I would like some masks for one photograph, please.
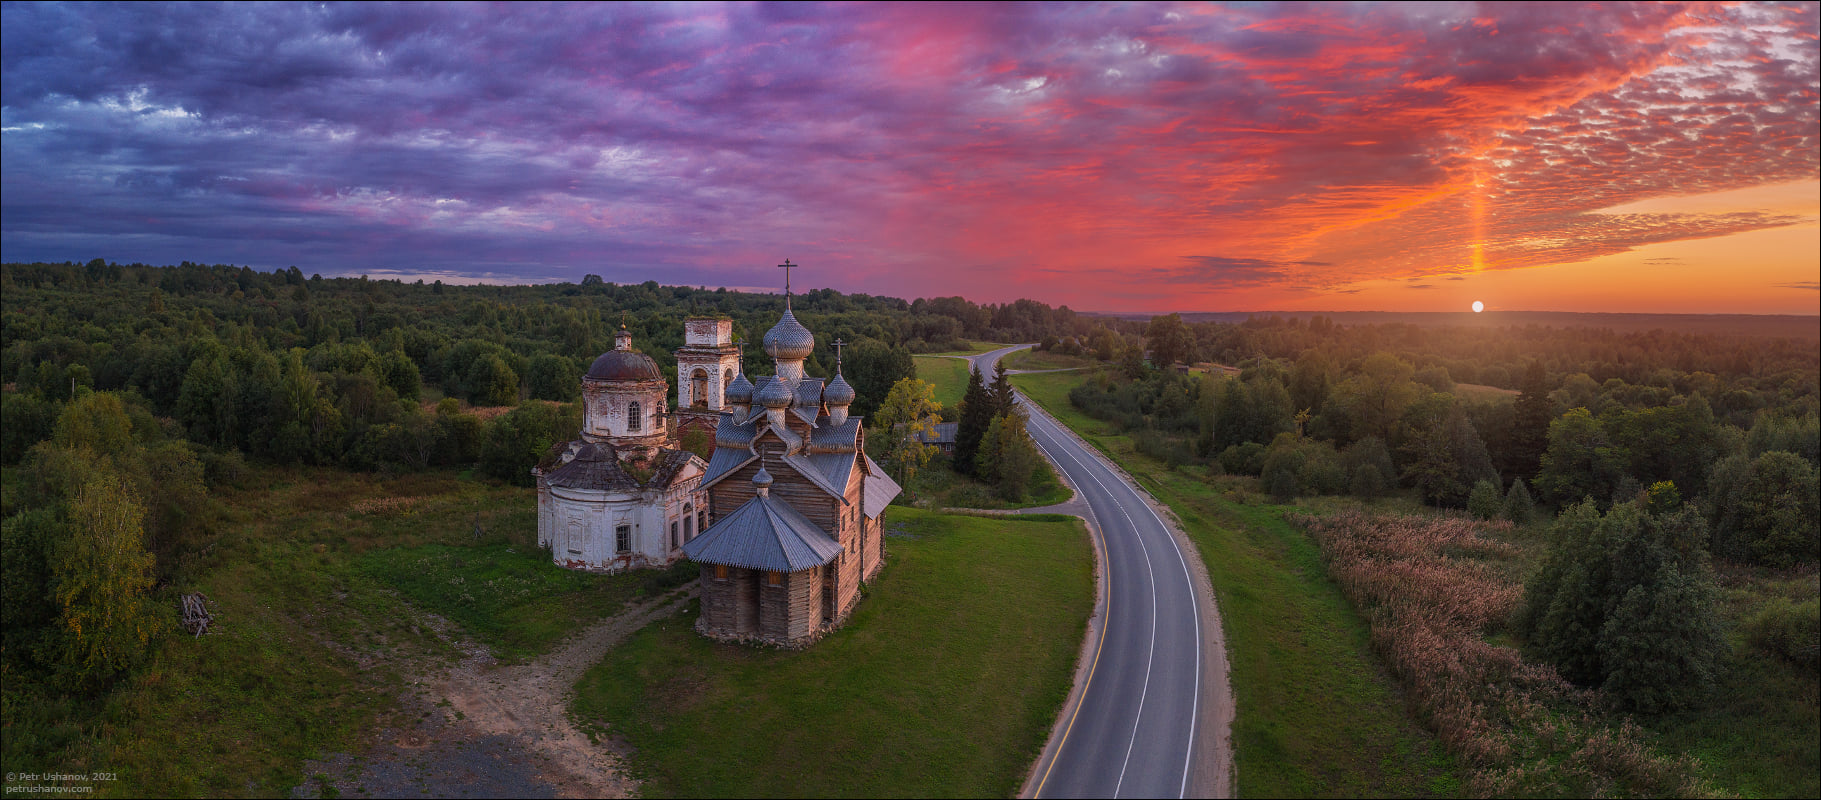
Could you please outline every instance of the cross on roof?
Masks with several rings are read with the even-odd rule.
[[[792,264],[788,258],[783,264],[778,265],[780,268],[785,270],[785,280],[786,300],[787,310],[790,306],[790,286],[789,282],[790,274],[790,270],[794,268],[800,268],[801,265]]]
[[[839,375],[841,368],[841,349],[845,344],[841,339],[837,338],[832,343],[832,344],[836,350],[837,360],[837,372]]]

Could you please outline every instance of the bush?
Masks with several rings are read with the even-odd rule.
[[[1491,480],[1478,480],[1468,497],[1467,510],[1475,519],[1491,520],[1502,516],[1504,503],[1498,485]]]
[[[1253,442],[1230,446],[1218,456],[1219,465],[1227,474],[1244,475],[1259,475],[1262,471],[1266,446]]]
[[[1752,646],[1811,670],[1821,668],[1821,599],[1811,599],[1802,603],[1795,603],[1783,598],[1778,598],[1768,603],[1746,621],[1744,626],[1747,640]]]

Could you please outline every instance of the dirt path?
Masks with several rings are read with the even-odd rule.
[[[343,796],[422,797],[630,797],[638,785],[620,773],[619,755],[610,746],[594,744],[567,716],[572,686],[614,645],[646,625],[679,612],[698,591],[693,583],[664,596],[636,605],[573,636],[548,655],[525,664],[499,666],[483,646],[462,643],[466,657],[448,670],[420,677],[404,703],[416,722],[403,728],[383,728],[373,749],[359,757],[341,753],[305,768],[310,778],[293,793],[298,797],[322,797],[325,784]]]

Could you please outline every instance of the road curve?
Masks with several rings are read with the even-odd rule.
[[[1213,652],[1221,640],[1204,570],[1191,546],[1177,537],[1122,473],[1092,452],[1091,448],[1021,396],[1029,411],[1029,434],[1078,493],[1101,554],[1102,598],[1096,626],[1092,624],[1075,690],[1025,789],[1026,796],[1047,798],[1226,796],[1231,790],[1225,721],[1232,718],[1222,652]],[[997,350],[968,359],[988,378],[999,358],[1028,344]]]

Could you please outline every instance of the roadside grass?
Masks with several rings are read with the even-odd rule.
[[[536,560],[534,494],[527,489],[466,480],[450,470],[394,477],[332,470],[250,465],[240,488],[220,487],[211,492],[221,515],[210,540],[157,595],[157,603],[175,606],[178,594],[199,591],[206,595],[216,623],[200,638],[176,632],[155,643],[146,665],[99,696],[80,698],[52,691],[33,676],[5,675],[5,769],[17,772],[113,772],[119,780],[93,784],[100,796],[278,795],[302,780],[302,763],[328,752],[358,749],[364,733],[392,718],[406,670],[451,661],[461,654],[422,616],[420,608],[441,612],[510,658],[539,652],[555,643],[566,625],[610,613],[641,590],[651,574],[606,577],[571,573]],[[491,601],[463,608],[435,583],[489,587]],[[427,562],[431,566],[415,577],[390,567]],[[551,593],[512,597],[509,592],[534,586]]]
[[[1092,357],[1073,356],[1050,352],[1040,352],[1033,349],[1025,349],[1007,355],[1002,360],[1008,370],[1037,370],[1087,368],[1100,366],[1102,362]]]
[[[1513,752],[1535,754],[1475,775],[1461,759],[1436,758],[1435,790],[1550,795],[1715,792],[1750,797],[1821,797],[1821,678],[1813,670],[1756,649],[1744,634],[1750,619],[1773,600],[1806,601],[1821,595],[1821,576],[1812,567],[1780,572],[1719,564],[1720,613],[1734,646],[1708,704],[1694,711],[1650,717],[1603,714],[1556,701],[1543,702],[1545,717],[1526,719],[1534,707],[1519,702],[1511,719]],[[1207,478],[1194,469],[1173,471],[1133,450],[1129,440],[1070,406],[1065,393],[1081,377],[1063,373],[1015,377],[1019,387],[1088,439],[1117,460],[1180,515],[1209,564],[1226,622],[1239,707],[1235,741],[1242,794],[1287,794],[1289,788],[1261,787],[1255,779],[1258,743],[1251,735],[1247,681],[1261,677],[1246,650],[1257,634],[1247,631],[1254,593],[1273,601],[1279,596],[1253,590],[1270,585],[1259,575],[1244,576],[1244,559],[1235,559],[1223,571],[1247,581],[1244,591],[1227,592],[1217,562],[1239,550],[1215,550],[1208,544],[1228,537],[1223,520],[1242,520],[1255,544],[1275,542],[1309,577],[1325,574],[1310,537],[1287,527],[1282,515],[1288,510],[1329,518],[1368,508],[1373,514],[1432,519],[1438,514],[1408,497],[1394,496],[1366,503],[1346,497],[1302,498],[1292,507],[1268,505],[1251,478]],[[1549,521],[1540,520],[1524,525],[1484,525],[1479,534],[1495,544],[1445,554],[1483,569],[1489,579],[1519,588],[1547,551]],[[1489,622],[1482,640],[1495,647],[1516,645],[1497,619]],[[1462,602],[1485,602],[1484,587],[1464,592]],[[1454,653],[1479,647],[1472,641],[1441,648]],[[1436,670],[1420,667],[1416,677],[1426,679]],[[1413,705],[1412,688],[1397,692]],[[1277,749],[1264,742],[1262,747],[1276,759]],[[1363,646],[1352,657],[1367,658],[1369,651]],[[1400,598],[1419,587],[1403,586]],[[1277,614],[1268,602],[1260,612]],[[1348,617],[1360,617],[1348,602]],[[1515,688],[1506,700],[1522,696]]]
[[[951,457],[938,455],[912,480],[911,492],[920,506],[936,509],[950,508],[967,509],[1010,509],[1042,507],[1066,502],[1074,495],[1059,479],[1046,460],[1039,459],[1025,500],[1016,502],[1005,500],[992,486],[953,470]]]
[[[1067,694],[1093,599],[1092,556],[1086,530],[1074,517],[976,518],[894,507],[887,524],[887,565],[847,624],[806,651],[772,650],[712,643],[692,631],[696,610],[647,627],[616,648],[578,682],[572,711],[599,734],[620,737],[630,746],[629,766],[646,796],[953,797],[1013,795],[1039,752]]]
[[[1078,411],[1067,401],[1067,391],[1084,378],[1081,372],[1013,376],[1018,389],[1122,466],[1179,517],[1209,571],[1227,636],[1232,685],[1237,707],[1233,733],[1237,787],[1241,796],[1453,796],[1461,789],[1456,765],[1434,736],[1405,714],[1401,690],[1370,650],[1368,625],[1326,574],[1316,545],[1284,521],[1282,507],[1263,505],[1248,479],[1210,478],[1200,469],[1176,470],[1136,452],[1130,439]]]
[[[951,421],[958,419],[955,412],[965,392],[970,376],[969,362],[956,358],[933,356],[914,356],[918,378],[932,385],[936,401],[941,404],[945,417]]]

